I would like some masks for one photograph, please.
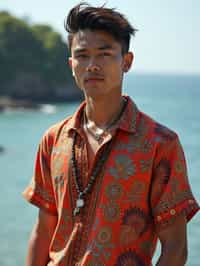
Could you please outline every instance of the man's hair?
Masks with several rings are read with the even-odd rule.
[[[71,9],[65,21],[64,26],[68,34],[68,47],[70,51],[72,43],[74,34],[81,30],[85,30],[88,29],[92,31],[96,31],[99,30],[104,31],[108,33],[117,41],[121,44],[122,50],[122,54],[126,54],[129,50],[130,40],[132,34],[134,36],[137,29],[133,28],[126,18],[121,14],[114,9],[109,8],[105,8],[104,5],[100,7],[94,7],[85,2],[82,2]]]

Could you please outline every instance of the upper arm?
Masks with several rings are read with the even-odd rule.
[[[57,223],[57,216],[53,215],[42,209],[39,209],[38,218],[37,217],[36,228],[36,233],[39,234],[43,235],[45,234],[48,239],[51,239],[54,233]]]
[[[156,232],[161,243],[162,251],[167,252],[174,253],[178,256],[184,256],[185,259],[187,256],[187,221],[185,215],[181,215],[175,218],[177,219],[172,224],[165,228],[162,228],[162,230]]]
[[[160,143],[157,148],[157,153],[153,165],[152,180],[150,198],[150,203],[155,226],[157,231],[161,231],[163,229],[171,226],[171,225],[175,226],[175,221],[179,221],[180,217],[184,217],[184,223],[189,221],[195,214],[199,209],[198,203],[196,201],[192,193],[187,174],[186,160],[185,159],[184,152],[177,136],[171,139],[163,140]]]
[[[31,235],[28,246],[28,251],[26,261],[26,265],[29,266],[40,266],[47,265],[47,264],[49,260],[49,249],[56,226],[57,222],[57,217],[39,208],[39,212],[37,220],[33,229]]]
[[[51,139],[48,135],[44,135],[39,145],[36,156],[34,173],[31,181],[29,185],[28,185],[23,193],[24,198],[41,209],[45,210],[53,215],[57,215],[57,209],[55,193],[54,181],[52,177],[51,164],[51,157],[52,141],[49,140]]]

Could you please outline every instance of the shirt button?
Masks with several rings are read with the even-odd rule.
[[[188,204],[193,204],[194,202],[195,201],[191,199],[187,201],[190,203]]]
[[[170,212],[171,215],[175,215],[176,213],[175,209],[171,209]]]
[[[35,192],[31,191],[27,194],[30,194],[28,195],[32,197],[34,193]]]
[[[161,221],[162,219],[162,217],[161,216],[157,216],[157,221]]]
[[[45,203],[45,207],[48,208],[49,208],[49,204],[47,203]]]

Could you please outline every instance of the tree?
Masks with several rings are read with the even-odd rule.
[[[64,88],[68,85],[72,87],[71,71],[66,63],[67,59],[67,48],[60,35],[47,25],[30,25],[23,20],[15,17],[4,11],[5,12],[0,12],[0,69],[1,73],[0,78],[0,95],[23,99],[31,99],[36,101],[55,100],[59,100],[60,95],[65,95],[60,88]]]
[[[6,88],[9,92],[9,83],[14,81],[20,73],[39,73],[40,69],[40,62],[39,58],[43,58],[44,54],[44,50],[40,41],[35,38],[33,33],[26,23],[21,20],[14,17],[5,12],[0,12],[0,51],[2,63],[0,68],[3,77],[2,80],[5,91],[5,84],[7,84]],[[14,93],[10,91],[11,95]]]
[[[66,64],[68,56],[67,52],[67,48],[60,35],[51,28],[51,26],[38,24],[31,27],[37,39],[41,41],[46,52],[44,68],[43,69],[43,73],[46,78],[47,82],[54,86],[57,84],[61,84],[66,83],[66,82],[71,80],[71,72],[67,64]]]

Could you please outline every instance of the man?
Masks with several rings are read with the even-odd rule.
[[[134,56],[129,50],[130,36],[135,34],[135,30],[121,14],[114,10],[103,7],[97,8],[81,3],[70,11],[66,21],[66,29],[69,34],[69,47],[71,54],[69,61],[76,83],[83,91],[86,101],[81,105],[73,116],[51,127],[44,135],[39,146],[36,161],[35,172],[31,183],[23,193],[26,199],[40,208],[39,215],[31,236],[28,249],[27,266],[79,265],[86,266],[124,266],[128,265],[139,266],[152,265],[152,259],[156,246],[157,238],[161,241],[162,250],[157,265],[162,266],[184,266],[187,256],[187,247],[186,224],[199,209],[198,205],[193,196],[187,178],[184,155],[177,134],[156,122],[138,109],[133,101],[127,96],[122,96],[122,84],[124,73],[129,72]]]

